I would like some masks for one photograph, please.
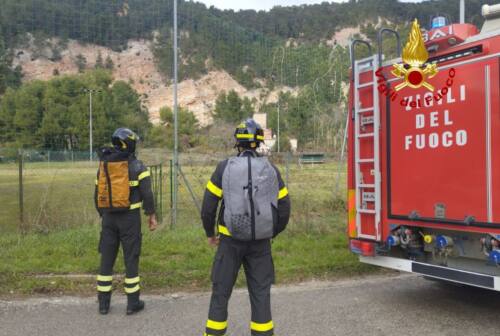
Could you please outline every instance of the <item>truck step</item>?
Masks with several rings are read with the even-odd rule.
[[[368,83],[364,83],[357,86],[357,89],[363,88],[371,86],[373,86],[374,82],[366,82]]]
[[[373,109],[373,105],[372,107],[368,107],[357,110],[357,113],[364,113],[373,111],[374,107]]]
[[[368,158],[370,159],[360,159],[356,162],[361,163],[373,163],[374,161],[374,159],[372,158]]]
[[[361,208],[363,209],[357,209],[357,212],[363,214],[376,214],[376,211],[371,209],[365,209]]]

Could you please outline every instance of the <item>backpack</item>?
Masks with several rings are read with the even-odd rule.
[[[102,210],[104,209],[108,210],[119,211],[128,210],[130,207],[130,193],[129,172],[128,153],[123,153],[115,151],[105,150],[100,157],[99,168],[97,182],[97,207]]]
[[[275,226],[277,222],[277,208],[279,189],[279,184],[276,171],[266,157],[239,156],[228,159],[227,165],[224,171],[222,181],[224,207],[224,223],[234,239],[245,241],[268,239],[273,237]]]

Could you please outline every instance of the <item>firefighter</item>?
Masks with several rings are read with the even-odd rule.
[[[102,227],[99,244],[100,262],[100,272],[97,278],[97,286],[99,306],[99,312],[104,315],[109,312],[112,289],[112,278],[114,265],[120,244],[123,250],[126,273],[124,281],[124,290],[127,295],[127,305],[126,314],[130,315],[143,310],[145,305],[143,301],[139,299],[140,295],[139,259],[142,241],[140,208],[143,207],[145,213],[149,218],[149,230],[154,231],[157,227],[157,223],[149,170],[135,156],[136,143],[140,139],[134,132],[126,128],[119,128],[113,133],[112,138],[113,147],[105,147],[99,150],[100,164],[97,176],[95,195],[96,207],[102,219]]]
[[[228,312],[228,303],[240,268],[242,263],[246,276],[251,305],[251,335],[267,336],[274,335],[274,327],[271,314],[270,291],[274,281],[274,267],[271,252],[271,240],[284,230],[288,222],[290,214],[290,201],[287,189],[277,168],[265,158],[258,155],[257,150],[264,138],[262,128],[252,119],[248,119],[237,127],[234,135],[236,140],[237,156],[230,158],[219,163],[207,185],[202,206],[202,222],[210,245],[218,248],[213,262],[211,278],[213,285],[208,319],[204,336],[217,336],[226,335]],[[217,216],[217,210],[220,202],[221,205]]]

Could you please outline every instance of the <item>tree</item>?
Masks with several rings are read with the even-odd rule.
[[[9,127],[14,127],[16,130],[16,134],[13,140],[21,147],[27,146],[28,144],[37,147],[41,147],[41,143],[38,132],[37,132],[43,116],[43,107],[41,99],[44,93],[45,89],[44,83],[40,81],[36,81],[27,86],[21,88],[15,98],[15,103],[16,107],[12,125]]]
[[[118,127],[128,127],[142,135],[148,134],[150,126],[147,111],[143,108],[138,94],[127,83],[118,81],[112,84],[112,78],[109,71],[101,70],[95,70],[81,75],[57,77],[47,82],[36,81],[25,84],[18,89],[8,89],[0,104],[0,139],[2,143],[15,143],[19,146],[41,148],[87,150],[89,138],[89,98],[83,89],[90,88],[100,91],[93,95],[93,118],[94,142],[97,147],[107,143],[110,135]]]
[[[77,67],[79,72],[82,73],[83,73],[87,65],[87,61],[85,57],[81,54],[79,54],[76,56],[75,63]]]
[[[248,97],[244,97],[242,104],[241,111],[242,119],[251,118],[252,118],[255,113],[255,110],[252,102]]]
[[[99,49],[98,54],[96,60],[95,68],[98,69],[103,69],[104,67],[102,55],[100,50]]]
[[[3,38],[2,31],[0,25],[0,97],[8,87],[18,87],[20,84],[22,75],[20,66],[15,68],[16,69],[11,69],[12,58],[7,49]]]
[[[229,122],[236,123],[240,122],[246,118],[252,117],[254,113],[254,109],[250,100],[246,97],[242,100],[237,93],[233,89],[227,94],[224,92],[221,93],[216,100],[215,115],[214,115],[216,119],[220,119]]]
[[[106,58],[104,67],[109,70],[113,70],[114,66],[114,64],[109,54]]]
[[[178,126],[179,146],[180,150],[186,150],[194,147],[200,144],[199,126],[198,122],[194,114],[190,111],[184,108],[180,107],[178,113]],[[148,145],[158,147],[164,147],[172,149],[174,144],[174,117],[172,109],[168,107],[165,107],[160,110],[160,117],[161,123],[152,128],[149,135]]]

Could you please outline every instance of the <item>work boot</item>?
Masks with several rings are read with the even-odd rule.
[[[137,292],[136,293],[128,294],[127,297],[127,309],[126,313],[127,315],[131,315],[136,313],[139,312],[144,309],[145,305],[144,301],[143,301],[139,299],[140,294],[141,293]]]
[[[99,309],[99,313],[103,315],[104,315],[108,314],[110,307],[111,292],[107,293],[101,292],[98,293]]]

